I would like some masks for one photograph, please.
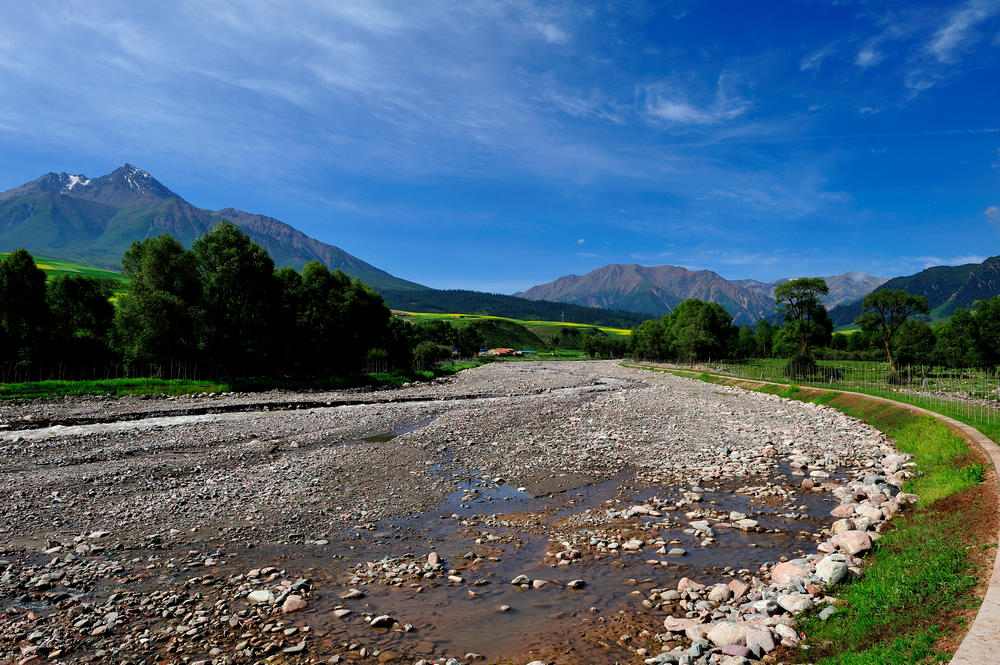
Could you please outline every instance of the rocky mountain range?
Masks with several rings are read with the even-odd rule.
[[[775,319],[774,289],[793,278],[785,278],[768,283],[752,280],[727,280],[709,270],[690,270],[676,265],[650,266],[611,264],[582,275],[568,275],[548,283],[532,287],[520,294],[524,298],[551,300],[589,306],[646,312],[657,315],[668,313],[682,301],[691,298],[720,303],[732,315],[736,324],[755,324],[762,319]],[[831,307],[863,297],[887,280],[858,271],[823,278],[830,287],[830,294],[826,299],[827,306]]]
[[[36,254],[56,257],[105,268],[119,269],[122,255],[132,242],[164,233],[174,234],[186,247],[224,218],[240,227],[257,243],[267,250],[278,266],[289,266],[299,269],[309,260],[318,260],[332,269],[338,268],[376,288],[391,288],[396,290],[427,289],[421,285],[396,277],[336,247],[317,240],[274,218],[233,209],[207,210],[192,205],[140,168],[126,164],[109,174],[92,179],[82,175],[48,173],[33,181],[0,193],[0,249],[23,247]]]
[[[224,218],[239,227],[268,252],[277,265],[300,269],[307,261],[316,260],[359,279],[380,291],[390,307],[407,310],[499,315],[532,320],[565,320],[577,323],[623,327],[637,325],[644,317],[633,312],[617,312],[550,302],[528,300],[507,295],[455,290],[437,290],[397,277],[350,254],[340,248],[315,239],[274,218],[230,208],[208,210],[193,206],[148,173],[128,163],[109,174],[91,179],[82,174],[48,173],[33,181],[0,193],[0,252],[22,247],[39,256],[68,260],[92,266],[120,270],[122,255],[132,242],[168,232],[187,246]]]

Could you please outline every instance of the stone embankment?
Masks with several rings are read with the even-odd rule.
[[[870,549],[889,519],[895,514],[918,501],[919,496],[900,492],[900,486],[910,474],[908,456],[890,452],[880,460],[880,468],[859,471],[852,481],[832,490],[841,502],[830,514],[835,519],[829,531],[830,536],[818,544],[813,555],[774,564],[746,581],[735,580],[708,585],[683,578],[676,589],[658,593],[658,599],[674,601],[684,614],[665,618],[664,627],[669,634],[687,637],[685,643],[645,660],[646,664],[706,665],[710,662],[726,665],[744,665],[750,661],[762,659],[779,645],[794,647],[800,639],[795,616],[816,606],[825,606],[819,615],[824,621],[837,612],[837,598],[827,595],[826,590],[850,577],[862,575],[862,555]],[[803,487],[813,488],[814,480],[803,479]],[[668,637],[666,643],[678,641]]]

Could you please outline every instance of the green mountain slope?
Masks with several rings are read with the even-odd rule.
[[[51,173],[0,194],[0,251],[23,247],[35,254],[59,257],[105,268],[119,269],[122,255],[132,242],[168,232],[188,246],[222,219],[227,219],[241,228],[256,242],[267,250],[278,265],[301,269],[306,262],[316,260],[364,281],[376,288],[389,287],[402,290],[427,288],[418,284],[398,278],[349,254],[341,249],[309,237],[279,220],[230,208],[214,211],[195,207],[164,186],[149,174],[128,164],[111,173],[91,180],[81,175]]]
[[[980,264],[968,264],[957,266],[935,266],[909,276],[896,277],[887,281],[878,289],[903,290],[909,293],[926,297],[930,306],[932,320],[946,319],[958,308],[969,308],[977,300],[984,300],[1000,294],[1000,255],[988,259]],[[848,325],[862,312],[861,299],[833,308],[829,314],[835,325]]]

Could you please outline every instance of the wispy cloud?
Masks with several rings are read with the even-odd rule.
[[[831,43],[818,50],[813,52],[801,60],[799,65],[800,71],[806,72],[811,71],[815,72],[819,70],[824,60],[834,52],[835,48],[835,44]]]
[[[992,223],[990,224],[1000,225],[1000,208],[996,205],[989,205],[983,212],[988,222]]]
[[[751,102],[743,97],[736,91],[735,77],[727,73],[721,73],[716,80],[712,93],[688,90],[681,82],[675,81],[660,82],[642,87],[639,91],[639,97],[646,115],[654,121],[674,126],[693,126],[717,124],[743,116],[751,107]]]
[[[987,257],[982,255],[972,254],[961,255],[948,257],[930,256],[919,256],[906,260],[911,263],[919,265],[923,268],[939,266],[951,266],[982,263]]]
[[[864,69],[879,65],[884,59],[884,54],[880,51],[872,44],[868,44],[861,48],[858,52],[855,58],[855,64]]]
[[[974,37],[973,30],[980,24],[1000,12],[1000,3],[996,0],[969,0],[951,14],[946,23],[934,35],[927,47],[940,63],[953,63],[957,61],[957,53]]]

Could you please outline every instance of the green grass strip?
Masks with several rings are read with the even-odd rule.
[[[446,376],[484,364],[476,360],[446,365],[433,370],[415,371],[396,370],[389,372],[325,378],[276,378],[218,381],[142,378],[81,381],[61,381],[57,380],[0,384],[0,400],[18,400],[80,396],[171,395],[230,392],[261,392],[278,389],[285,390],[336,390],[361,387],[396,386],[408,383],[431,380],[440,376]]]

